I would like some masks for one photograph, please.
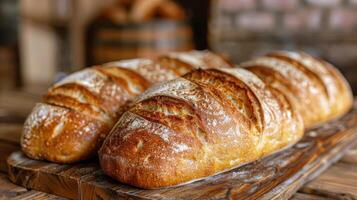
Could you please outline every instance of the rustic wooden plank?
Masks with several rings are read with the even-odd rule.
[[[353,147],[353,148],[346,152],[346,154],[341,158],[341,162],[349,163],[354,164],[356,164],[357,166],[357,145]]]
[[[29,192],[22,194],[11,199],[16,200],[66,200],[67,198],[57,196],[41,192],[35,191],[29,191]]]
[[[289,199],[292,200],[331,200],[333,199],[329,198],[321,196],[314,195],[310,194],[301,193],[297,193],[291,198]]]
[[[90,196],[97,199],[106,195],[105,192],[97,191],[93,185],[81,184],[84,180],[91,180],[96,184],[98,184],[100,179],[109,179],[100,169],[98,162],[90,161],[75,165],[60,165],[41,161],[37,161],[29,159],[21,152],[15,152],[8,161],[10,178],[12,181],[25,187],[73,199],[89,199]],[[117,198],[128,198],[128,195],[116,195]],[[19,166],[21,167],[21,172],[17,171]],[[102,178],[99,176],[98,172],[101,174]],[[84,192],[79,192],[82,188]],[[92,189],[96,192],[91,192]]]
[[[9,181],[7,175],[3,173],[0,173],[0,199],[7,199],[15,197],[24,193],[28,192],[29,191],[25,188],[18,186],[14,184]]]
[[[37,189],[34,186],[38,185],[40,180],[39,169],[45,166],[49,163],[41,162],[29,159],[24,155],[23,154],[19,155],[15,154],[13,154],[8,158],[8,162],[11,157],[12,164],[10,166],[8,163],[8,168],[9,178],[13,183],[17,184],[29,189]],[[23,167],[20,169],[15,166],[19,166],[20,165]],[[41,183],[46,185],[48,183]]]
[[[141,191],[141,189],[132,187],[127,185],[120,184],[116,181],[106,176],[102,170],[97,171],[89,174],[81,178],[80,191],[80,199],[127,199],[125,198],[132,199],[150,199],[140,195],[136,195],[137,192]],[[112,191],[109,191],[108,188],[111,188]],[[121,191],[119,192],[111,192],[113,191]]]
[[[46,174],[43,173],[40,174],[43,175],[43,180],[46,181],[50,175],[53,179],[54,180],[50,182],[54,184],[45,191],[56,191],[56,194],[61,194],[61,196],[64,196],[69,197],[73,199],[78,199],[80,196],[80,192],[79,194],[80,188],[79,184],[80,182],[80,178],[96,171],[100,168],[99,167],[97,163],[89,162],[85,162],[80,164],[72,166],[67,166],[69,167],[58,172],[53,171],[51,166],[46,167],[47,169],[45,170]],[[54,167],[58,168],[62,166],[57,165]],[[61,190],[58,190],[58,187],[61,187]],[[44,181],[40,181],[41,183]],[[42,172],[42,168],[41,171]]]
[[[67,199],[67,198],[55,196],[50,194],[44,193],[40,193],[36,191],[30,191],[26,193],[15,197],[10,199],[17,200],[35,200],[33,199],[40,200],[63,200]]]
[[[265,199],[288,199],[305,183],[313,179],[343,156],[346,151],[357,143],[357,102],[353,110],[339,120],[327,123],[320,127],[307,132],[302,140],[294,146],[260,160],[230,171],[182,186],[155,190],[144,190],[122,184],[106,176],[95,161],[69,166],[58,165],[29,159],[20,152],[13,153],[8,160],[10,179],[14,182],[28,188],[36,189],[70,198],[85,199],[107,199],[120,198],[143,199],[164,199],[168,198],[185,199],[254,199],[258,198]],[[59,187],[66,188],[60,191]],[[55,186],[50,187],[50,183]]]
[[[50,163],[50,165],[43,167],[48,169],[47,171],[45,170],[41,170],[38,175],[38,180],[32,187],[37,189],[38,190],[43,191],[73,199],[77,199],[78,197],[78,180],[74,178],[68,177],[64,177],[60,175],[61,172],[66,170],[71,167],[69,166],[57,166],[51,167]],[[45,183],[47,184],[42,184]]]
[[[28,159],[25,155],[20,152],[15,152],[8,161],[9,165],[9,176],[10,180],[15,183],[30,189],[35,189],[40,191],[47,192],[69,198],[73,199],[77,199],[78,195],[78,190],[76,185],[78,181],[64,176],[60,176],[60,173],[69,169],[74,166],[66,165],[58,165],[56,164]],[[16,166],[22,166],[21,170]]]
[[[6,174],[0,173],[0,199],[30,199],[28,200],[37,199],[55,200],[65,199],[65,198],[52,195],[41,192],[35,191],[29,191],[25,188],[16,185],[10,182]]]
[[[323,173],[318,177],[304,186],[300,191],[307,193],[311,193],[321,195],[335,199],[357,199],[357,165],[354,165],[346,163],[337,163],[332,166]]]

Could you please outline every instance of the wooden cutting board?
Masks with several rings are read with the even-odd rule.
[[[122,184],[105,175],[95,160],[73,165],[61,165],[28,159],[21,151],[12,153],[8,160],[9,176],[11,181],[26,188],[33,189],[73,199],[112,199],[116,198],[133,199],[252,199],[260,198],[265,199],[288,199],[305,183],[314,178],[335,162],[351,147],[357,143],[357,101],[352,110],[339,120],[327,123],[318,128],[306,132],[305,137],[298,143],[290,148],[260,160],[221,174],[183,186],[156,190],[145,190]]]

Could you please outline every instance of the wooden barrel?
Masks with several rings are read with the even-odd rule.
[[[87,36],[87,42],[88,46],[87,51],[87,64],[89,65],[98,64],[115,60],[135,58],[140,57],[150,57],[170,51],[184,51],[193,49],[192,36],[192,30],[186,21],[158,20],[142,23],[120,24],[112,23],[108,21],[98,20],[90,26]]]

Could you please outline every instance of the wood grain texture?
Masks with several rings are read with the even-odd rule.
[[[292,198],[291,196],[290,200],[332,200],[332,199],[325,197],[314,195],[302,193],[296,193]]]
[[[68,198],[60,197],[53,195],[41,192],[35,191],[29,191],[29,192],[22,194],[11,199],[14,200],[47,200],[64,200]]]
[[[341,159],[342,162],[353,164],[357,165],[357,145],[353,147],[353,148],[346,152],[346,153]]]
[[[337,163],[328,169],[318,177],[304,186],[300,191],[307,193],[312,193],[332,198],[333,199],[357,199],[357,165],[353,165],[344,163]]]
[[[0,199],[11,198],[15,197],[16,196],[20,195],[27,192],[27,189],[16,185],[12,183],[8,180],[7,175],[3,173],[0,173]]]
[[[318,128],[308,131],[303,139],[297,144],[292,147],[255,162],[206,179],[182,186],[157,190],[144,190],[119,183],[105,175],[99,167],[96,161],[92,161],[75,165],[60,165],[39,161],[35,161],[26,157],[20,152],[13,153],[8,160],[10,179],[15,183],[28,188],[35,189],[73,199],[111,199],[115,198],[142,199],[164,199],[168,198],[183,199],[257,199],[288,199],[305,183],[311,180],[320,174],[332,164],[341,158],[347,150],[357,143],[357,102],[355,102],[353,110],[340,119],[326,124]],[[311,190],[312,194],[317,190]]]
[[[56,200],[64,199],[66,198],[55,196],[56,195],[47,194],[42,192],[31,190],[33,191],[30,191],[25,188],[16,185],[10,182],[6,174],[0,173],[0,199],[13,199],[30,200],[34,199],[53,200],[57,199]]]

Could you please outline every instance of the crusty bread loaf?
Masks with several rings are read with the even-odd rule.
[[[263,57],[257,58],[241,64],[241,66],[252,72],[262,79],[267,84],[274,88],[283,92],[286,96],[298,109],[304,120],[305,128],[310,128],[327,121],[340,116],[346,112],[352,106],[353,98],[349,85],[339,71],[330,64],[326,62],[301,52],[295,52],[281,51],[270,53]]]
[[[106,173],[119,181],[143,188],[156,188],[175,185],[208,176],[255,160],[296,142],[303,135],[303,126],[301,117],[294,109],[280,92],[268,87],[256,76],[247,70],[237,68],[226,70],[200,70],[188,74],[183,78],[179,78],[159,86],[150,89],[138,98],[135,103],[121,118],[103,145],[99,154],[101,166]]]
[[[42,159],[60,163],[71,163],[85,159],[95,154],[112,127],[126,106],[133,98],[141,93],[152,84],[176,78],[196,68],[205,68],[212,67],[206,60],[214,60],[215,63],[219,63],[218,67],[230,67],[229,63],[219,56],[208,51],[193,51],[182,53],[174,53],[155,59],[135,59],[108,63],[104,65],[85,69],[75,73],[67,77],[49,89],[47,94],[44,97],[44,103],[38,103],[25,122],[21,142],[22,150],[30,157],[36,159]],[[166,62],[172,63],[166,67]]]
[[[301,53],[277,52],[245,63],[240,66],[248,68],[195,70],[182,77],[151,88],[135,99],[134,102],[122,116],[106,139],[99,152],[99,157],[102,168],[108,175],[121,182],[143,188],[158,188],[177,185],[206,177],[253,161],[294,144],[302,137],[305,123],[307,128],[345,113],[351,106],[351,92],[343,77],[333,68],[328,64]],[[303,112],[305,108],[308,112]]]

